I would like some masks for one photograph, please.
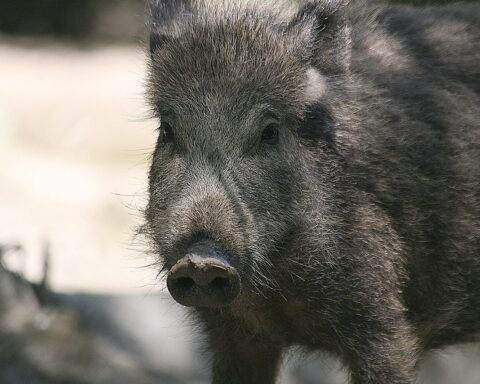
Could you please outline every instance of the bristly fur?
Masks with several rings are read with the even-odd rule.
[[[169,270],[193,242],[206,238],[221,247],[242,278],[242,292],[232,305],[219,309],[198,308],[195,312],[205,330],[213,356],[213,383],[273,384],[283,350],[296,343],[338,355],[349,368],[354,384],[414,384],[416,366],[424,351],[461,341],[473,340],[480,331],[480,6],[472,4],[425,8],[397,7],[374,8],[359,1],[333,0],[301,1],[297,8],[278,6],[273,1],[173,0],[155,0],[150,6],[150,74],[148,99],[162,123],[174,127],[174,141],[161,132],[151,166],[149,197],[145,228],[164,272]],[[279,123],[279,140],[275,145],[261,143],[262,127],[273,118]]]

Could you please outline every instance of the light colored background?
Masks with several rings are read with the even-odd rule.
[[[15,41],[15,44],[0,39],[0,243],[19,242],[26,248],[26,260],[12,254],[7,262],[13,268],[24,272],[26,276],[34,281],[38,280],[41,274],[43,242],[51,242],[51,287],[57,291],[115,292],[148,291],[152,289],[156,277],[153,268],[143,268],[152,260],[145,254],[142,246],[134,238],[134,228],[139,223],[146,196],[146,184],[149,155],[155,143],[155,119],[148,119],[150,113],[144,102],[142,85],[145,79],[145,60],[141,48],[132,45],[77,48],[61,45]]]

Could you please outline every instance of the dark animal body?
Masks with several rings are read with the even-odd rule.
[[[154,1],[151,7],[150,102],[161,120],[160,133],[150,172],[150,196],[144,229],[150,238],[173,297],[192,308],[206,334],[213,356],[213,383],[274,383],[283,350],[297,344],[335,354],[349,367],[353,384],[413,384],[416,368],[424,352],[453,343],[474,340],[480,329],[480,7],[466,4],[420,9],[408,7],[372,8],[365,4],[330,1],[306,1],[288,11],[271,3],[168,0]]]

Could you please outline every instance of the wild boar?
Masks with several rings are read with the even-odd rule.
[[[159,135],[149,175],[149,200],[144,227],[174,299],[192,308],[204,330],[213,358],[213,383],[273,384],[283,351],[295,344],[326,351],[340,358],[349,369],[353,384],[413,384],[420,356],[430,349],[474,338],[480,330],[480,10],[475,4],[425,8],[378,6],[340,0],[303,1],[294,8],[269,2],[206,0],[163,0],[150,3],[150,49],[149,102],[160,121]]]

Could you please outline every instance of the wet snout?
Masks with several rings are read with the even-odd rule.
[[[240,277],[237,271],[228,262],[222,253],[218,251],[209,243],[202,243],[194,246],[188,251],[186,256],[179,260],[170,270],[167,277],[167,286],[173,298],[182,305],[198,307],[220,307],[230,304],[238,295],[240,291]]]

